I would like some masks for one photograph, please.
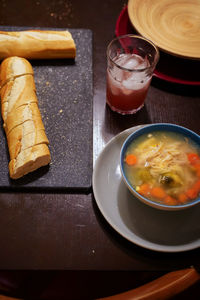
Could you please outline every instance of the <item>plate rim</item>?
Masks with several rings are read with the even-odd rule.
[[[142,125],[137,125],[129,128],[123,131],[111,138],[101,151],[98,156],[95,162],[93,170],[92,181],[92,187],[93,191],[94,199],[102,215],[108,223],[117,233],[130,242],[136,245],[149,250],[165,253],[173,253],[184,252],[192,250],[194,250],[200,247],[200,239],[193,242],[180,245],[173,246],[169,246],[156,243],[145,240],[145,239],[138,236],[134,233],[135,239],[131,238],[120,229],[115,223],[109,215],[104,209],[98,195],[96,184],[96,179],[97,181],[96,174],[98,170],[99,166],[103,166],[100,164],[102,157],[105,153],[118,139],[123,138],[126,134],[130,135],[133,132],[142,127],[149,125],[150,124],[140,124]]]

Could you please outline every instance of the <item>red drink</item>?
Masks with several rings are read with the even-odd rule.
[[[119,56],[113,59],[114,64],[107,69],[107,102],[111,109],[118,112],[122,114],[131,114],[137,112],[143,106],[151,80],[152,74],[148,74],[147,70],[149,66],[149,61],[136,54],[120,54]]]

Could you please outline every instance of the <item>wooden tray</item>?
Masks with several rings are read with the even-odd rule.
[[[200,1],[196,0],[128,0],[128,12],[131,23],[139,34],[149,39],[157,45],[162,50],[174,55],[192,59],[200,59]]]
[[[10,180],[8,172],[8,167],[9,157],[6,140],[1,119],[0,138],[0,189],[16,190],[23,191],[36,191],[40,190],[51,191],[88,192],[91,187],[91,180],[93,167],[92,158],[93,153],[92,149],[93,139],[93,112],[92,55],[92,32],[87,29],[67,29],[71,32],[77,47],[77,54],[75,60],[70,59],[50,60],[34,60],[30,61],[34,70],[34,76],[39,106],[47,135],[50,142],[51,161],[50,166],[43,167],[17,180]],[[23,30],[31,28],[19,27],[0,27],[0,30]]]

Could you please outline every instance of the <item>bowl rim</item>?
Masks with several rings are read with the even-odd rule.
[[[125,174],[123,165],[124,157],[125,152],[128,146],[132,141],[135,138],[145,133],[158,130],[163,130],[181,133],[187,136],[188,134],[190,139],[191,139],[200,146],[200,135],[189,129],[180,125],[175,124],[171,123],[155,123],[153,124],[148,124],[141,128],[139,128],[134,132],[129,135],[125,140],[122,145],[120,153],[120,168],[123,180],[127,186],[130,191],[139,199],[143,202],[151,206],[159,209],[170,210],[170,211],[179,210],[191,207],[199,203],[200,201],[200,196],[194,200],[191,201],[185,204],[176,205],[172,206],[160,203],[149,199],[143,196],[136,191],[129,182]]]

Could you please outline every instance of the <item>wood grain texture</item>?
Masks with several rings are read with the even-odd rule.
[[[161,49],[174,55],[196,59],[200,59],[200,2],[197,0],[176,0],[178,1],[170,0],[129,0],[128,5],[128,14],[133,26],[143,36],[151,40]]]
[[[144,300],[150,300],[161,299],[163,300],[170,299],[189,287],[199,280],[200,276],[195,269],[191,268],[186,269],[172,272],[171,272],[155,280],[137,288],[129,291],[108,297],[103,298],[100,300],[139,300],[137,299]]]

